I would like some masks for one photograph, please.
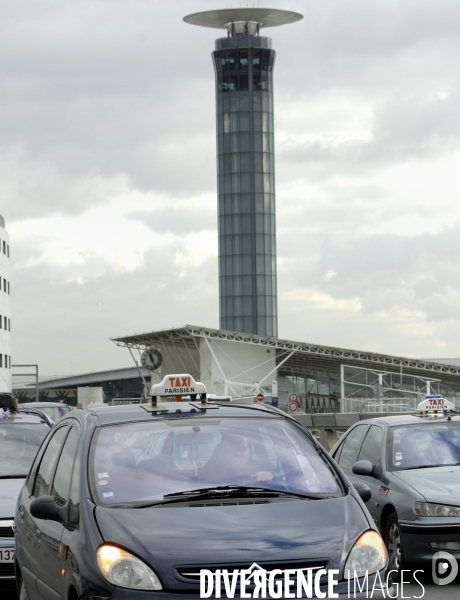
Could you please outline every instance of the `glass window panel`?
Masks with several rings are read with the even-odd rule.
[[[238,173],[240,170],[240,155],[237,153],[232,153],[231,156],[231,169],[233,173]]]
[[[272,295],[272,305],[273,315],[276,316],[277,314],[277,298],[275,294],[273,297]]]
[[[263,335],[270,337],[274,335],[274,331],[273,322],[270,318],[266,318],[266,325],[265,334]]]
[[[218,231],[219,235],[224,235],[225,233],[225,219],[224,221],[225,216],[223,215],[219,215],[218,222]]]
[[[235,50],[228,50],[227,52],[227,56],[228,66],[230,70],[230,71],[234,71],[238,69],[237,56],[237,51]]]
[[[274,235],[270,235],[271,243],[271,253],[272,255],[276,255],[276,238]]]
[[[269,75],[267,71],[262,71],[261,76],[261,80],[260,89],[263,91],[268,91],[269,89]]]
[[[273,70],[275,59],[276,54],[274,50],[270,50],[269,63],[269,68],[272,72]]]
[[[220,62],[217,57],[215,52],[213,52],[212,55],[212,59],[214,67],[216,72],[220,72],[221,70],[221,66]]]
[[[263,194],[257,194],[256,192],[255,197],[255,212],[258,213],[263,213],[264,211],[264,198]]]
[[[239,113],[237,112],[232,112],[230,113],[231,131],[236,132],[238,132],[239,128]]]
[[[227,276],[226,278],[225,276],[225,287],[226,291],[225,295],[228,296],[232,296],[234,292],[233,285],[233,279],[235,279],[231,276]]]
[[[229,102],[230,110],[233,112],[238,111],[240,110],[239,95],[238,93],[234,93],[229,96]]]
[[[272,256],[269,256],[265,255],[263,257],[265,269],[265,274],[270,275],[273,273],[272,268]]]
[[[265,92],[265,93],[262,94],[262,110],[265,112],[269,112],[269,94]]]
[[[223,114],[223,132],[226,133],[230,133],[231,131],[231,113],[227,112]]]
[[[262,163],[263,159],[263,154],[259,152],[255,152],[254,155],[254,171],[259,173],[263,171],[263,167]]]
[[[241,211],[241,196],[238,194],[234,194],[231,196],[232,200],[231,212],[234,214],[239,214]]]
[[[266,234],[265,236],[264,234],[264,245],[265,253],[268,254],[272,254],[271,249],[271,236]]]
[[[245,173],[241,173],[240,176],[240,191],[245,194],[249,194],[251,191],[251,174],[252,173],[249,172]]]
[[[43,455],[37,474],[34,487],[33,494],[34,497],[39,497],[45,495],[49,495],[51,482],[51,478],[53,474],[56,463],[59,457],[59,452],[63,441],[68,431],[68,427],[64,426],[56,431],[50,441]]]
[[[251,316],[253,313],[253,307],[252,296],[244,296],[243,299],[243,315],[246,316]]]
[[[262,131],[262,112],[260,111],[254,111],[253,116],[253,127],[254,131]]]
[[[233,256],[233,275],[238,276],[242,275],[242,256],[239,254]],[[236,293],[233,289],[231,293]]]
[[[242,71],[248,71],[248,49],[239,49],[238,52],[238,56],[239,70]]]
[[[231,174],[226,174],[222,177],[224,178],[224,183],[225,187],[224,189],[226,194],[227,194],[231,193],[232,189],[232,178]]]
[[[232,155],[228,153],[224,154],[222,154],[219,158],[221,163],[223,167],[220,172],[222,173],[220,174],[226,173],[230,173],[232,169],[231,168],[231,159]]]
[[[252,273],[252,256],[250,255],[242,255],[242,259],[243,275],[251,275]]]
[[[260,234],[264,233],[264,218],[263,214],[256,214],[255,217],[255,231]]]
[[[251,317],[244,317],[243,320],[244,326],[244,330],[245,332],[254,333],[253,324],[253,318]]]
[[[261,67],[262,57],[262,49],[258,48],[254,48],[253,51],[253,71],[260,71]]]
[[[218,203],[219,215],[223,215],[225,212],[225,196],[218,196]]]
[[[236,173],[235,173],[233,174],[232,175],[232,191],[234,194],[238,194],[241,190],[240,189],[240,174]]]
[[[265,152],[269,152],[271,151],[270,146],[270,137],[274,137],[270,135],[272,134],[264,133],[262,135],[262,151]]]
[[[227,300],[226,305],[227,309],[226,311],[227,317],[232,317],[234,313],[233,314],[234,309],[233,302],[233,296],[228,296],[226,300]]]
[[[265,296],[265,289],[266,291],[265,282],[265,277],[262,275],[257,275],[256,278],[256,287],[257,295],[264,296]],[[264,310],[262,314],[266,313],[265,312]]]
[[[251,169],[251,154],[248,152],[244,152],[239,155],[240,157],[240,168],[241,172],[249,172]]]
[[[248,90],[249,88],[249,79],[248,74],[244,73],[245,74],[240,73],[239,78],[239,90]]]
[[[231,109],[231,103],[232,99],[236,96],[230,95],[223,95],[222,98],[222,111],[225,112],[229,112]]]
[[[270,54],[270,50],[265,49],[262,51],[261,64],[261,69],[267,71],[269,68]]]
[[[270,183],[271,183],[271,179],[269,174],[264,174],[263,177],[263,189],[264,193],[269,194],[272,190]]]
[[[221,254],[219,258],[219,262],[220,272],[221,275],[225,275],[225,255],[223,254]],[[220,243],[222,238],[219,238],[219,243]]]
[[[269,276],[265,276],[266,294],[270,296],[271,294],[272,296],[272,278]]]
[[[241,317],[236,317],[233,322],[234,323],[234,327],[230,329],[233,331],[239,331],[239,332],[243,331],[242,326],[243,328],[243,318]]]
[[[232,210],[231,202],[232,196],[229,194],[223,196],[225,200],[225,214],[231,214]]]
[[[263,177],[262,173],[255,173],[254,176],[254,188],[256,193],[260,193],[264,191],[263,186]]]
[[[242,253],[245,254],[251,254],[252,252],[252,244],[253,238],[252,240],[252,235],[246,234],[241,236],[242,238]]]
[[[262,150],[262,133],[258,132],[254,132],[253,135],[254,151],[257,152],[261,152]]]
[[[265,324],[266,320],[264,316],[258,316],[257,319],[257,334],[260,335],[265,335]]]
[[[224,72],[228,71],[228,63],[226,53],[225,51],[219,53],[219,59],[221,64],[221,68],[222,72]]]
[[[256,111],[261,111],[262,109],[262,93],[259,93],[255,91],[253,94],[253,110]]]
[[[261,91],[262,89],[261,77],[261,73],[254,73],[253,76],[253,90],[256,91]]]
[[[244,152],[250,152],[251,148],[250,133],[248,132],[241,132],[240,134],[239,132],[240,142],[240,146],[239,151]]]
[[[249,193],[243,193],[245,194],[241,194],[241,213],[251,213],[252,211],[252,195]]]
[[[253,291],[252,284],[252,277],[249,275],[244,275],[243,278],[243,296],[248,295],[252,295]]]
[[[249,111],[243,111],[239,113],[239,130],[242,131],[250,131],[250,115]]]
[[[225,262],[226,272],[226,276],[231,276],[233,275],[233,271],[232,256],[230,253],[227,253]],[[231,243],[231,236],[225,236],[228,241],[229,239]]]
[[[241,235],[233,235],[233,253],[236,254],[241,254],[242,250],[241,245]]]
[[[266,296],[266,314],[267,316],[271,316],[273,315],[272,304],[272,296]]]
[[[250,214],[244,214],[241,216],[242,220],[242,233],[244,234],[248,234],[252,233],[252,215]]]
[[[269,172],[271,168],[270,158],[270,154],[268,153],[263,153],[262,156],[263,164],[262,168],[264,172]]]
[[[240,234],[241,232],[241,215],[237,214],[233,214],[230,218],[231,218],[232,228],[228,233]]]
[[[234,299],[234,316],[239,317],[243,316],[243,297],[241,296],[235,296]]]
[[[269,234],[271,233],[270,228],[270,223],[271,215],[267,214],[265,214],[264,217],[264,227],[265,233]]]
[[[234,278],[234,290],[235,296],[242,296],[242,277],[240,276]]]
[[[224,303],[225,298],[221,297],[220,298],[220,313],[221,315],[225,315],[226,300]]]
[[[270,121],[268,112],[263,112],[261,113],[262,123],[262,131],[264,132],[268,132],[269,130],[269,121]]]
[[[222,139],[223,137],[223,153],[229,153],[231,150],[231,134],[223,134]]]
[[[226,288],[226,279],[224,276],[220,276],[219,279],[219,293],[220,297],[227,295]]]
[[[249,92],[244,92],[239,94],[239,102],[240,110],[249,110],[250,106],[250,97]]]
[[[264,254],[264,236],[259,234],[256,234],[255,239],[256,237],[256,254]]]
[[[257,298],[257,314],[261,316],[264,316],[265,314],[265,296],[263,295],[258,295]]]
[[[221,134],[219,135],[218,136],[218,154],[222,154],[224,150],[223,137],[223,135]]]
[[[224,177],[223,175],[219,175],[218,178],[218,193],[222,195],[225,193],[225,186]]]

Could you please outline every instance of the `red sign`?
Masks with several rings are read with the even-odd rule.
[[[264,395],[263,393],[259,393],[258,395],[257,393],[257,401],[262,402],[264,401]]]

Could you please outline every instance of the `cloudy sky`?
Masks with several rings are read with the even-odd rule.
[[[108,338],[191,323],[218,328],[214,81],[210,54],[219,31],[185,25],[184,14],[228,6],[215,0],[78,0],[0,0],[0,209],[11,237],[13,297],[13,362],[38,362],[43,375],[66,374],[130,365],[129,352],[116,347]],[[275,94],[279,315],[279,337],[336,346],[422,357],[459,357],[460,285],[458,270],[460,251],[460,70],[460,3],[456,0],[321,0],[280,2],[260,0],[260,5],[297,10],[306,16],[300,23],[268,31],[277,52]]]

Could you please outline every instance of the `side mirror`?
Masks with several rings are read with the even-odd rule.
[[[374,468],[371,462],[366,460],[362,460],[362,461],[355,462],[352,467],[352,472],[357,475],[361,475],[368,476],[373,474]]]
[[[365,484],[361,482],[357,482],[353,484],[353,486],[363,501],[365,503],[366,503],[370,500],[371,496],[371,491],[369,487]]]
[[[30,511],[32,516],[39,519],[55,521],[65,524],[67,516],[67,504],[63,506],[58,505],[54,496],[42,496],[33,500],[30,506]]]

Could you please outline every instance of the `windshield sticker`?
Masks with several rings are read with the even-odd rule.
[[[401,461],[403,458],[403,456],[401,452],[397,452],[396,454],[395,452],[395,460],[397,461]]]
[[[108,481],[106,480],[101,480],[97,483],[102,486],[104,485],[107,485]]]
[[[400,466],[401,464],[401,462],[399,461],[397,462],[395,462],[395,466]]]
[[[113,497],[114,496],[113,492],[106,492],[101,495],[105,498]]]
[[[109,477],[109,474],[106,472],[102,472],[104,473],[98,473],[98,478],[105,478]]]

